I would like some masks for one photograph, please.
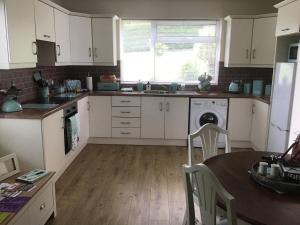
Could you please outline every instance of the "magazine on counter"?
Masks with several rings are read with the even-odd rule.
[[[33,183],[37,181],[48,174],[48,172],[44,170],[39,169],[35,169],[21,176],[16,179],[18,181],[20,181],[28,183]]]

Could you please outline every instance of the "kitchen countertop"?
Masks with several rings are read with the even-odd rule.
[[[96,91],[88,93],[83,93],[79,95],[71,100],[65,103],[59,104],[58,106],[51,109],[24,109],[23,111],[19,112],[6,113],[0,112],[0,118],[13,119],[42,119],[58,111],[87,96],[149,96],[156,97],[154,96],[167,97],[187,97],[210,98],[254,98],[266,103],[270,105],[270,97],[266,97],[264,96],[260,97],[251,95],[237,94],[218,92],[207,92],[185,91],[179,91],[175,93],[158,94],[139,92],[131,92],[109,91]],[[35,101],[30,101],[33,102]]]

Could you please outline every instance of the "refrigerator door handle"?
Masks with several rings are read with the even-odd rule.
[[[275,127],[282,132],[289,132],[289,130],[284,130],[282,129],[278,126]]]

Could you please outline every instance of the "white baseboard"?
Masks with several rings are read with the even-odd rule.
[[[252,148],[252,145],[250,141],[236,141],[232,140],[231,143],[231,147],[234,148]]]
[[[126,138],[89,138],[88,144],[105,144],[130,145],[153,145],[180,146],[187,146],[187,140],[175,140],[155,139],[144,139]]]

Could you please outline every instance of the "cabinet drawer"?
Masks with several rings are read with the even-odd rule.
[[[140,117],[140,107],[112,107],[112,116],[115,117]]]
[[[117,128],[124,127],[139,128],[140,126],[140,118],[127,118],[113,117],[112,120],[112,127]]]
[[[112,96],[112,106],[140,106],[140,97],[135,97],[119,96]]]
[[[52,183],[49,183],[47,187],[38,195],[32,203],[29,209],[29,212],[31,220],[31,224],[45,224],[45,223],[50,215],[51,211],[53,208],[53,188]]]
[[[112,137],[119,138],[139,138],[140,136],[140,128],[112,128]]]

